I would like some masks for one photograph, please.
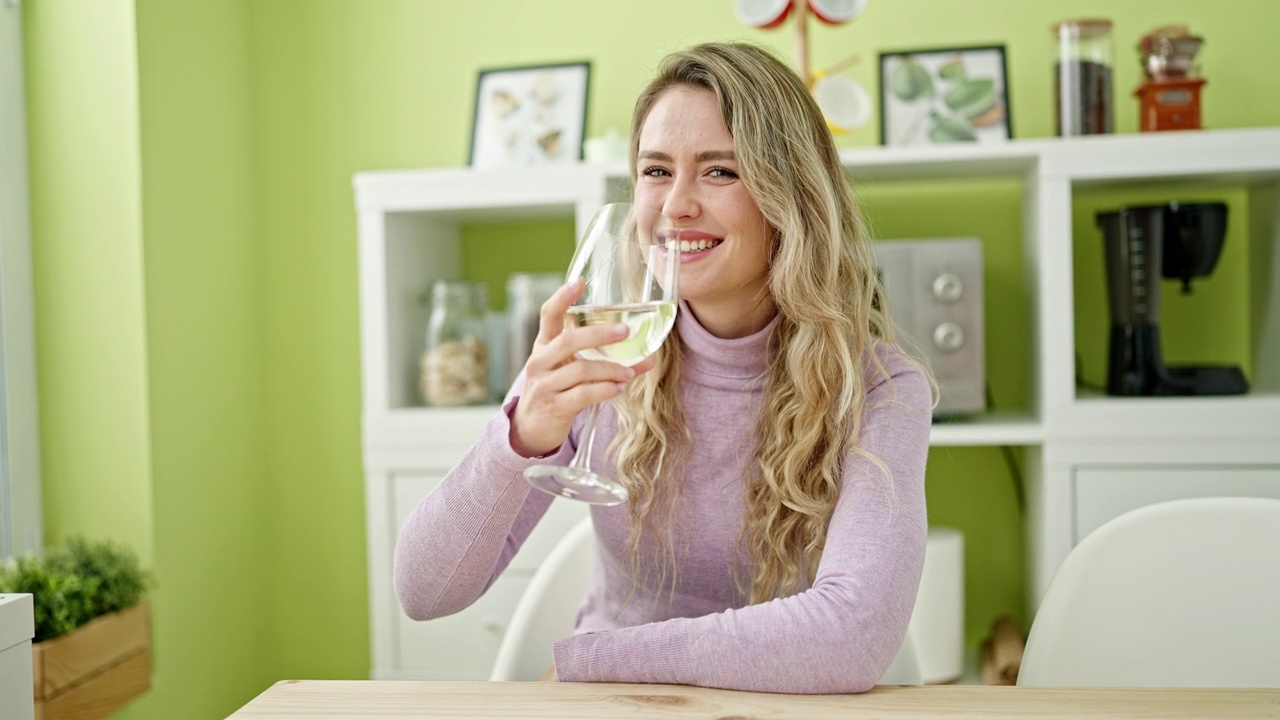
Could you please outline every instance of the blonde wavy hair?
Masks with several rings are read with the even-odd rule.
[[[747,517],[739,542],[748,548],[754,571],[749,587],[739,578],[740,587],[752,604],[799,591],[813,580],[824,546],[827,527],[839,496],[845,457],[849,452],[865,455],[858,446],[868,381],[864,363],[872,363],[874,376],[888,376],[872,347],[879,341],[893,342],[868,237],[823,114],[797,75],[769,51],[743,43],[709,43],[671,54],[637,100],[631,126],[631,172],[635,177],[640,129],[659,98],[672,87],[692,87],[713,91],[733,140],[739,175],[775,233],[768,290],[780,316],[772,334],[754,455],[746,467],[760,469],[747,479]],[[629,553],[633,569],[639,569],[640,536],[659,538],[663,551],[660,583],[674,582],[676,561],[669,521],[682,490],[678,484],[693,447],[678,398],[682,348],[675,333],[659,352],[655,369],[631,382],[629,392],[613,401],[619,427],[610,448],[618,476],[631,493]]]

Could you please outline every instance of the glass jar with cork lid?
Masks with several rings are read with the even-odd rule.
[[[487,287],[481,283],[437,279],[430,288],[430,311],[425,336],[424,349],[420,359],[419,391],[427,406],[444,407],[483,404],[489,400],[489,359],[486,318],[488,307]]]

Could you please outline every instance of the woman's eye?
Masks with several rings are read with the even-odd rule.
[[[663,177],[669,174],[664,168],[654,166],[646,168],[641,171],[641,175],[648,177]]]
[[[708,173],[712,177],[720,179],[734,179],[738,177],[737,173],[724,167],[714,167],[709,170]]]

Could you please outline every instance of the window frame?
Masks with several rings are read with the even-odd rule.
[[[23,60],[23,36],[22,9],[19,0],[0,1],[0,559],[41,551],[43,526],[36,378],[34,313]]]

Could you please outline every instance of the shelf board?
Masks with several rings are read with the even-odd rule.
[[[1150,438],[1174,438],[1234,440],[1273,439],[1280,424],[1280,392],[1258,391],[1235,396],[1161,397],[1118,397],[1080,391],[1074,401],[1054,417],[1053,436],[1100,438],[1122,441]]]
[[[1280,182],[1280,127],[1224,130],[1113,134],[1070,138],[1018,139],[999,144],[954,144],[931,146],[844,148],[838,155],[849,177],[857,182],[873,181],[981,177],[1029,177],[1038,171],[1050,177],[1065,177],[1079,186],[1104,186],[1173,178],[1195,178],[1227,182]],[[627,178],[627,166],[620,164],[569,163],[557,166],[495,169],[449,168],[360,172],[354,178],[358,208],[367,211],[411,212],[416,211],[485,216],[508,209],[517,217],[539,211],[565,212],[584,193],[598,193],[604,178]]]
[[[1228,130],[1114,134],[1067,138],[1019,139],[1000,144],[957,144],[930,146],[851,148],[840,151],[840,159],[848,175],[855,181],[905,180],[968,177],[1026,177],[1037,170],[1050,177],[1066,177],[1078,186],[1105,186],[1146,182],[1165,179],[1194,179],[1228,183],[1270,182],[1280,180],[1280,128],[1250,128]]]
[[[1101,187],[1166,180],[1187,181],[1206,181],[1229,184],[1267,183],[1280,180],[1280,128],[1252,128],[1225,130],[1201,130],[1098,136],[1066,140],[1055,146],[1045,146],[1044,171],[1047,176],[1069,179],[1076,187]]]
[[[965,416],[935,420],[931,429],[930,446],[1021,446],[1042,444],[1045,435],[1043,424],[1029,411],[995,411],[972,416]]]
[[[604,201],[603,173],[601,167],[578,163],[555,166],[490,169],[453,168],[444,169],[377,171],[356,173],[353,181],[358,212],[369,213],[419,212],[450,219],[491,218],[505,214],[513,219],[572,213],[576,203],[589,200],[597,204]]]
[[[971,177],[1023,177],[1033,170],[1045,145],[1045,141],[1014,141],[999,145],[983,145],[961,144],[938,146],[892,147],[848,149],[840,151],[840,158],[848,176],[856,182]]]

